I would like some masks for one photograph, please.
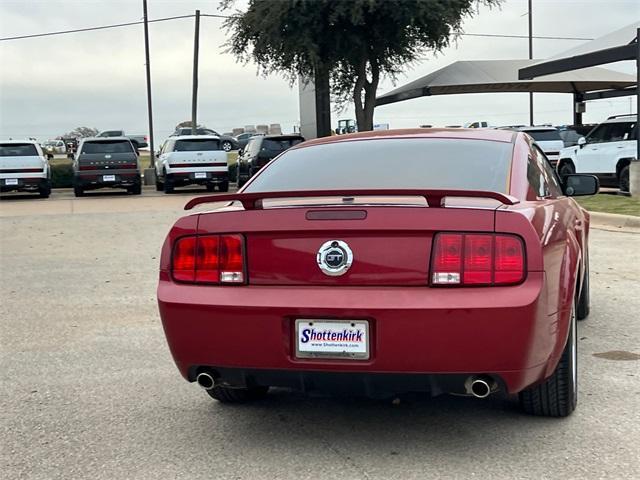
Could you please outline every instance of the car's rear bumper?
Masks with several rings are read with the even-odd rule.
[[[228,170],[220,171],[207,171],[203,172],[183,171],[175,171],[175,169],[167,173],[168,177],[176,186],[193,184],[202,185],[218,185],[227,182],[229,178],[228,174]],[[197,173],[203,173],[205,176],[197,176]]]
[[[141,176],[139,171],[135,170],[127,170],[129,171],[97,172],[91,171],[85,172],[81,172],[74,177],[75,185],[87,190],[103,188],[126,188],[141,184]],[[112,180],[106,179],[111,175],[114,179]]]
[[[519,391],[542,379],[552,362],[560,330],[556,314],[547,315],[544,273],[531,271],[526,282],[518,286],[468,289],[415,287],[316,287],[254,286],[222,287],[175,284],[162,272],[158,290],[159,309],[170,349],[183,376],[192,382],[199,367],[234,372],[236,380],[222,379],[232,384],[240,377],[258,378],[255,372],[285,372],[282,382],[291,383],[286,377],[304,379],[305,375],[318,372],[377,374],[460,375],[485,374],[494,376],[511,393]],[[294,324],[296,318],[366,319],[370,325],[370,358],[365,360],[296,359],[294,343]]]
[[[49,184],[49,180],[44,176],[37,176],[37,174],[29,174],[20,177],[14,176],[8,177],[5,175],[6,178],[0,178],[0,192],[21,191],[37,191],[41,188],[46,188]]]

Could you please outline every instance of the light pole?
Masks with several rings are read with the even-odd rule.
[[[533,59],[533,33],[532,10],[532,0],[528,0],[528,15],[529,37],[529,60]],[[533,103],[533,92],[529,92],[529,120],[530,126],[534,126]]]
[[[192,111],[191,120],[192,124],[191,131],[192,135],[197,135],[197,102],[198,80],[198,68],[199,46],[200,10],[196,10],[195,15],[194,51],[193,66],[192,95]]]
[[[146,71],[147,100],[148,106],[149,139],[150,155],[150,168],[154,168],[155,164],[154,135],[153,130],[152,96],[151,91],[151,84],[150,61],[149,48],[148,25],[147,0],[143,0],[144,30],[145,53]]]

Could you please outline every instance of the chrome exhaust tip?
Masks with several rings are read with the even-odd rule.
[[[468,394],[473,396],[477,398],[486,398],[496,389],[496,385],[494,380],[489,377],[481,376],[469,376],[465,382],[465,389]]]
[[[197,375],[196,380],[196,381],[200,387],[206,390],[210,390],[214,388],[215,384],[214,378],[208,373],[206,372],[202,372]]]

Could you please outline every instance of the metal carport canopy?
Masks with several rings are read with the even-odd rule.
[[[638,56],[637,32],[640,27],[640,22],[635,22],[627,26],[603,36],[561,53],[544,61],[538,61],[532,65],[521,68],[519,72],[519,78],[524,80],[571,70],[628,60],[636,60]]]
[[[377,98],[376,105],[380,106],[423,96],[453,94],[514,92],[579,93],[609,89],[622,89],[636,85],[636,77],[603,68],[595,67],[564,73],[549,75],[541,79],[525,80],[518,80],[518,70],[541,61],[539,60],[519,59],[521,60],[502,60],[458,61]]]
[[[640,113],[640,96],[637,92],[640,88],[640,22],[635,22],[627,26],[560,54],[546,61],[523,68],[519,71],[519,78],[549,78],[557,74],[561,75],[576,73],[592,69],[596,65],[601,65],[621,61],[632,60],[636,62],[635,88],[624,90],[611,88],[607,91],[596,92],[581,97],[585,100],[600,98],[611,98],[624,95],[636,95],[636,114]],[[640,123],[636,121],[636,139],[640,138]],[[640,141],[637,141],[637,159],[640,159]]]

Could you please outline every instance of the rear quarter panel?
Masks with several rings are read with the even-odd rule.
[[[525,233],[528,255],[539,255],[545,278],[546,299],[547,331],[538,331],[534,341],[539,343],[542,348],[551,348],[552,355],[547,367],[547,376],[553,371],[561,355],[568,336],[570,312],[577,291],[579,291],[583,266],[583,253],[587,247],[589,222],[588,214],[570,197],[562,196],[555,198],[532,198],[526,173],[531,146],[523,136],[515,142],[511,182],[511,194],[522,200],[519,204],[498,210],[496,217],[496,231],[519,228]],[[530,227],[516,227],[517,218],[525,219]]]

